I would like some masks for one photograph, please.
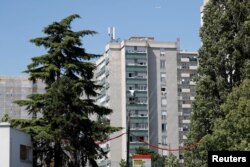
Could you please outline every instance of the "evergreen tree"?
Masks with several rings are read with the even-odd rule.
[[[33,166],[52,165],[56,167],[67,166],[73,167],[84,166],[89,161],[93,166],[97,166],[94,160],[99,157],[105,156],[105,154],[94,141],[106,139],[105,138],[111,133],[117,130],[117,128],[111,127],[108,122],[101,118],[111,113],[110,109],[96,105],[93,99],[97,94],[96,90],[100,88],[93,80],[93,72],[95,65],[89,61],[89,60],[99,55],[86,53],[84,48],[81,48],[82,45],[81,38],[87,35],[92,35],[96,33],[95,31],[86,30],[73,32],[70,25],[75,18],[79,18],[79,15],[71,15],[59,22],[55,22],[50,25],[45,27],[43,31],[48,36],[32,39],[31,42],[38,46],[43,46],[48,52],[44,55],[32,58],[32,63],[27,66],[28,68],[25,72],[29,74],[31,80],[34,82],[41,79],[46,85],[46,94],[34,94],[30,95],[28,100],[17,101],[18,104],[26,107],[29,112],[35,116],[40,113],[43,117],[35,117],[31,120],[13,120],[13,125],[19,127],[32,135],[34,146],[34,162]],[[96,121],[90,119],[93,114],[100,118]]]
[[[198,75],[196,85],[196,99],[193,106],[193,111],[191,119],[190,131],[187,144],[199,143],[197,147],[190,150],[185,153],[185,166],[206,166],[207,156],[207,151],[211,149],[201,144],[199,144],[206,140],[206,136],[212,134],[216,129],[215,125],[217,121],[225,119],[226,113],[222,111],[220,106],[224,103],[228,95],[234,86],[238,86],[244,79],[249,77],[250,65],[250,0],[210,0],[203,10],[204,14],[203,19],[204,23],[200,33],[203,44],[199,51],[199,62]]]
[[[166,157],[165,158],[164,163],[164,167],[179,167],[180,165],[178,160],[176,156],[171,153],[170,154],[170,155]]]
[[[123,159],[122,159],[119,164],[120,166],[121,167],[126,167],[126,161]]]

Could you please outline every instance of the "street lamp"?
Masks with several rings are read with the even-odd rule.
[[[131,115],[130,110],[128,110],[127,119],[127,153],[126,162],[126,166],[129,167],[129,158],[130,142],[130,113]],[[130,94],[130,96],[133,98],[129,98],[129,104],[133,104],[135,100],[135,98],[134,94],[135,90],[129,90]]]

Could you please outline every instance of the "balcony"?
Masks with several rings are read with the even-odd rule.
[[[126,59],[147,59],[147,53],[145,52],[128,52],[127,50],[126,55]]]
[[[104,77],[103,79],[99,80],[97,84],[101,86],[103,86],[105,84],[106,80]]]
[[[134,95],[137,97],[147,97],[147,92],[145,89],[144,91],[140,90],[139,91],[137,90],[136,89]],[[130,97],[131,95],[131,94],[128,90],[127,92],[127,97]]]
[[[106,102],[109,102],[110,100],[110,96],[108,94],[106,97]]]
[[[138,117],[147,118],[148,116],[148,114],[133,114],[129,116],[132,117],[133,119],[133,117],[137,118]]]
[[[190,120],[182,120],[182,123],[187,124],[191,123],[190,122]]]
[[[147,72],[147,66],[133,66],[127,65],[126,67],[126,71],[129,72]]]
[[[192,96],[191,95],[190,100],[195,100],[195,98],[196,97]]]
[[[190,91],[190,89],[186,88],[182,88],[181,92],[185,93],[189,93]]]
[[[108,69],[105,73],[106,77],[110,76],[109,75],[109,73]]]
[[[191,108],[191,104],[182,104],[182,108]]]
[[[147,66],[146,62],[138,62],[136,63],[127,63],[127,66]]]
[[[132,150],[139,147],[143,146],[143,147],[147,146],[147,145],[143,143],[138,141],[133,141],[135,142],[130,142],[130,149],[132,149]]]
[[[193,81],[190,81],[189,84],[191,85],[195,85],[197,84]]]
[[[189,69],[192,70],[197,70],[197,66],[189,66]]]
[[[187,138],[187,136],[185,135],[183,135],[183,139],[186,140]]]
[[[181,77],[190,77],[190,74],[188,73],[181,73]]]
[[[148,127],[130,127],[131,132],[132,131],[136,130],[134,131],[141,130],[148,130]]]
[[[181,58],[181,62],[189,62],[191,60],[188,58]]]
[[[148,131],[131,131],[131,136],[148,136]]]
[[[197,58],[196,57],[192,57],[188,59],[191,61],[197,62]]]
[[[127,77],[126,82],[126,84],[142,84],[146,85],[147,83],[147,78],[139,77]]]
[[[145,110],[146,112],[147,108],[147,105],[145,104],[127,104],[127,110]]]
[[[109,58],[107,58],[106,57],[105,62],[106,65],[109,64]]]
[[[144,50],[126,50],[126,54],[146,54],[146,49],[142,49]]]

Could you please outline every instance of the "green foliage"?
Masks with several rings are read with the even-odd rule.
[[[89,30],[85,30],[76,32],[72,31],[70,25],[73,20],[80,17],[79,15],[71,15],[59,22],[55,22],[48,26],[44,28],[43,32],[49,36],[36,38],[30,41],[37,46],[43,46],[47,50],[47,54],[39,56],[32,58],[32,63],[28,65],[28,69],[24,72],[30,73],[30,79],[34,81],[38,79],[42,80],[49,86],[55,81],[62,76],[67,76],[73,79],[78,79],[82,78],[84,82],[81,83],[85,85],[84,89],[87,93],[91,95],[96,93],[93,91],[88,92],[88,84],[95,88],[93,83],[89,81],[93,76],[93,70],[95,69],[95,65],[85,60],[89,60],[99,55],[97,55],[86,53],[84,48],[81,48],[82,45],[81,38],[87,35],[93,35],[97,32]]]
[[[12,125],[25,131],[32,135],[34,150],[34,156],[33,166],[50,166],[52,163],[54,167],[68,166],[85,166],[87,161],[93,166],[97,166],[95,159],[106,155],[95,142],[106,139],[109,134],[118,130],[118,128],[111,127],[104,117],[112,112],[110,109],[96,105],[94,99],[90,99],[97,95],[96,90],[100,88],[92,79],[95,65],[88,61],[92,58],[98,56],[86,53],[84,48],[82,48],[81,37],[88,35],[92,35],[97,32],[86,30],[75,32],[71,30],[70,24],[75,18],[79,18],[79,15],[72,15],[59,22],[55,22],[44,28],[43,32],[48,35],[45,37],[41,37],[30,40],[37,46],[43,46],[48,52],[44,55],[32,58],[32,63],[28,65],[26,71],[29,75],[32,81],[42,80],[46,85],[46,93],[42,94],[35,94],[29,95],[27,100],[20,100],[15,102],[21,106],[25,106],[29,113],[33,115],[33,119],[29,120],[12,120]],[[90,115],[96,115],[99,119],[94,121],[90,119]],[[43,115],[38,118],[37,115]]]
[[[119,164],[120,166],[121,167],[126,167],[126,161],[123,159],[122,159]]]
[[[1,122],[9,122],[11,119],[8,114],[6,114],[1,118]]]
[[[228,97],[225,103],[221,106],[221,110],[226,114],[225,118],[216,122],[214,133],[208,136],[205,141],[205,144],[213,146],[212,150],[233,150],[250,151],[250,133],[249,135],[250,129],[250,80],[244,80],[239,87],[235,87]]]
[[[203,44],[199,51],[199,62],[198,75],[196,85],[196,99],[193,106],[193,112],[191,118],[191,122],[190,131],[187,144],[202,143],[198,145],[198,147],[191,149],[185,153],[185,166],[206,166],[207,156],[207,150],[225,149],[229,149],[228,144],[229,140],[224,140],[235,134],[225,133],[222,129],[218,131],[219,127],[218,122],[226,122],[230,121],[231,127],[238,126],[236,120],[228,120],[228,114],[237,111],[225,112],[224,106],[228,96],[234,87],[240,85],[244,79],[249,78],[250,64],[250,0],[210,0],[204,9],[204,14],[203,19],[204,23],[201,29],[200,34]],[[245,137],[238,135],[238,140],[244,140]],[[219,138],[214,137],[219,134],[225,137]],[[239,120],[244,115],[238,115]],[[228,128],[225,124],[223,128]],[[215,141],[213,143],[207,141]],[[215,146],[219,144],[219,148]]]
[[[135,153],[137,154],[150,155],[151,155],[152,158],[151,158],[153,166],[162,166],[162,164],[164,160],[164,158],[157,153],[155,151],[145,147],[139,147],[135,149]]]
[[[178,160],[176,156],[171,153],[170,154],[170,155],[165,158],[164,163],[164,167],[179,167],[180,166]]]

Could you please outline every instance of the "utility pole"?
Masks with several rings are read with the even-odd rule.
[[[126,159],[127,157],[126,163],[127,165],[125,166],[129,167],[129,157],[130,143],[130,111],[128,111],[127,120],[127,155]]]
[[[130,151],[129,153],[130,147],[130,113],[131,115],[130,110],[128,110],[127,119],[127,152],[126,163],[126,167],[129,167],[129,157]],[[129,104],[134,104],[135,100],[135,98],[134,94],[135,90],[129,90],[131,97],[129,99]]]

